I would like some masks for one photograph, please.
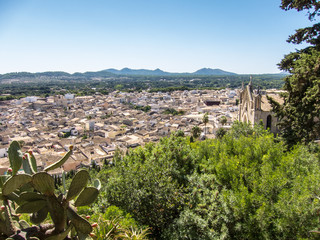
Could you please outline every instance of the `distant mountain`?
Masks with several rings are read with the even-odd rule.
[[[229,72],[219,69],[203,68],[191,74],[196,75],[238,75],[235,73]]]
[[[152,70],[142,69],[136,69],[124,68],[120,70],[114,69],[107,69],[102,71],[107,72],[119,75],[147,75],[160,76],[169,75],[172,73],[165,72],[159,69]]]
[[[143,69],[136,69],[124,68],[120,70],[115,69],[111,68],[113,69],[109,69],[103,70],[103,72],[107,72],[119,75],[148,75],[159,76],[178,75],[227,75],[238,75],[235,73],[229,72],[219,69],[203,68],[193,73],[172,73],[163,71],[160,69],[151,70]]]
[[[65,72],[58,71],[46,72],[28,73],[30,72],[17,72],[2,74],[0,74],[0,82],[4,82],[1,80],[20,79],[27,81],[33,79],[38,79],[39,81],[52,80],[84,79],[105,78],[109,78],[125,76],[160,76],[158,77],[167,76],[200,76],[246,76],[251,74],[241,74],[239,75],[235,73],[229,72],[219,69],[203,68],[191,73],[183,72],[185,73],[176,73],[166,72],[158,68],[154,70],[142,69],[136,69],[124,68],[120,70],[111,68],[99,71],[77,72],[72,74]],[[289,73],[282,72],[278,74],[261,74],[264,75],[285,76]]]

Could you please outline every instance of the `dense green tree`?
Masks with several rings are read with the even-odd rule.
[[[206,136],[206,126],[209,121],[208,113],[205,113],[203,116],[202,120],[205,125],[205,129],[204,133]]]
[[[285,152],[283,142],[279,142],[269,133],[259,126],[249,131],[247,130],[251,127],[236,123],[235,129],[231,129],[222,140],[208,140],[196,143],[197,158],[201,159],[199,171],[188,177],[189,185],[188,204],[185,205],[184,209],[163,234],[163,239],[309,239],[317,239],[318,235],[314,235],[309,231],[316,229],[319,224],[318,217],[316,213],[319,203],[314,194],[317,190],[320,183],[319,155],[310,153],[306,147],[300,146],[289,152]]]
[[[227,122],[227,117],[226,116],[222,116],[219,120],[219,122],[223,125],[225,125]]]
[[[184,131],[180,130],[179,129],[176,133],[175,131],[175,136],[180,137],[184,137],[185,136]]]
[[[219,193],[219,186],[216,182],[215,174],[195,174],[189,177],[189,186],[191,190],[189,194],[189,202],[179,216],[164,232],[162,236],[163,239],[169,239],[173,240],[184,239],[196,240],[203,239],[223,239],[229,236],[225,233],[227,229],[227,225],[225,221],[228,218],[223,211],[221,207],[221,203]]]
[[[183,115],[185,112],[182,110],[177,111],[176,109],[172,108],[168,108],[162,112],[164,113],[162,114],[170,114],[174,116],[179,115]]]
[[[138,148],[130,152],[125,156],[118,155],[114,160],[115,167],[113,167],[104,189],[105,194],[102,194],[110,204],[120,207],[133,215],[141,224],[150,226],[155,236],[159,236],[164,229],[177,217],[185,204],[184,193],[187,182],[187,176],[193,173],[195,165],[191,147],[187,138],[179,137],[174,134],[169,138],[164,138],[157,144],[149,143],[143,148]]]
[[[216,133],[216,138],[221,139],[227,132],[228,131],[224,128],[219,128]]]
[[[319,1],[315,0],[282,0],[281,3],[281,8],[287,11],[288,10],[295,9],[298,11],[302,11],[307,10],[308,14],[309,20],[314,20],[316,16],[319,16],[320,5]],[[318,45],[320,42],[315,40],[320,38],[319,37],[319,24],[317,23],[310,27],[296,30],[296,33],[289,38],[287,42],[301,43],[302,41],[306,41],[313,44],[314,45]]]
[[[318,215],[319,203],[317,196],[320,184],[320,161],[319,150],[315,148],[311,150],[303,145],[296,145],[294,149],[287,152],[283,142],[258,124],[253,127],[245,123],[236,122],[222,139],[209,139],[202,141],[190,142],[188,138],[180,137],[174,134],[167,138],[161,139],[159,143],[149,143],[142,147],[129,151],[126,155],[116,154],[114,160],[114,166],[106,166],[99,173],[95,173],[103,183],[97,208],[103,213],[108,205],[114,205],[128,213],[141,225],[151,226],[152,239],[288,239],[317,239],[318,235],[309,232],[317,229],[319,225]]]
[[[287,141],[290,147],[298,142],[307,143],[320,137],[320,51],[320,24],[317,23],[312,26],[296,30],[297,32],[289,37],[288,42],[296,44],[306,42],[311,45],[304,49],[286,55],[279,65],[281,70],[287,71],[290,75],[285,78],[284,89],[286,92],[282,94],[284,103],[281,105],[269,97],[274,111],[280,120],[279,126],[282,131],[282,134]],[[298,1],[292,0],[282,0],[281,8],[285,10],[295,9],[299,11],[307,10],[309,15],[309,20],[315,20],[319,13],[320,2],[313,0]]]
[[[193,126],[191,130],[191,133],[194,139],[198,139],[200,137],[201,131],[200,127],[198,126]]]

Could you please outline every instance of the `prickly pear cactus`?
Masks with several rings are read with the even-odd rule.
[[[7,175],[0,176],[0,185],[1,189],[0,196],[0,200],[3,203],[0,209],[0,239],[40,239],[57,240],[70,239],[69,237],[72,231],[74,239],[85,239],[92,232],[92,228],[91,224],[77,213],[76,207],[81,206],[89,205],[95,201],[99,193],[100,184],[99,180],[94,180],[94,186],[87,186],[90,179],[89,173],[85,170],[78,171],[74,177],[69,188],[65,193],[60,193],[57,197],[55,190],[54,178],[48,172],[62,166],[72,154],[73,149],[71,146],[67,153],[60,160],[44,169],[42,172],[37,172],[37,166],[35,158],[31,150],[23,155],[18,142],[13,141],[10,146],[8,152],[11,167],[8,170]],[[24,213],[30,214],[30,220],[36,226],[30,226],[24,221],[19,221],[19,214]],[[49,213],[53,224],[40,224],[47,218]],[[63,173],[62,180],[65,188],[65,178]],[[24,173],[17,172],[23,167]]]

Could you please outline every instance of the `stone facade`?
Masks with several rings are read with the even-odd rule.
[[[279,130],[276,125],[277,125],[278,120],[275,116],[271,110],[271,107],[268,101],[266,92],[263,92],[258,89],[253,91],[252,85],[251,81],[245,88],[244,85],[240,91],[239,112],[239,121],[249,123],[253,124],[251,125],[257,124],[262,120],[265,129],[269,129],[273,133],[279,132]],[[267,94],[274,98],[280,97],[276,94]]]

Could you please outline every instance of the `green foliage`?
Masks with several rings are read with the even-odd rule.
[[[79,212],[83,217],[90,218],[91,221],[97,223],[97,227],[94,230],[94,234],[93,239],[102,240],[109,239],[147,239],[147,235],[149,234],[149,229],[146,227],[141,227],[138,223],[130,214],[125,212],[119,208],[115,206],[110,206],[103,211],[105,212],[101,212],[98,210],[92,210],[92,208],[84,207],[79,207]],[[131,236],[131,238],[129,237],[125,238],[124,235]],[[144,235],[140,234],[144,232]],[[136,238],[132,235],[136,235]]]
[[[6,95],[8,96],[0,96],[0,101],[5,101],[15,99],[15,97],[10,95]]]
[[[201,133],[201,128],[200,130],[199,126],[194,126],[191,130],[192,137],[195,139],[198,139],[199,138]]]
[[[150,143],[143,148],[140,147],[131,151],[125,156],[118,154],[114,161],[116,166],[106,168],[99,173],[107,178],[107,183],[102,186],[102,197],[106,198],[107,204],[115,205],[129,213],[142,225],[149,225],[152,230],[152,238],[161,239],[316,239],[317,235],[309,232],[318,228],[319,222],[317,213],[320,204],[315,194],[319,194],[320,178],[319,149],[299,145],[287,153],[283,142],[258,125],[252,128],[249,124],[236,122],[222,139],[210,139],[200,142],[191,142],[186,138],[178,137],[174,135],[168,138],[163,138],[158,144]]]
[[[285,83],[284,88],[287,92],[282,95],[285,101],[283,105],[278,104],[270,98],[274,110],[281,121],[279,125],[282,130],[282,134],[290,146],[291,146],[300,141],[306,143],[316,139],[320,138],[320,123],[318,118],[320,115],[320,76],[319,67],[320,51],[313,49],[308,49],[308,50],[287,55],[286,58],[282,60],[281,65],[282,69],[289,71],[292,75],[285,78]]]
[[[87,233],[91,230],[91,226],[85,219],[88,214],[97,225],[94,231],[96,239],[147,239],[150,226],[151,238],[162,239],[317,239],[318,236],[310,231],[318,229],[319,222],[317,213],[320,205],[318,198],[320,182],[320,158],[319,147],[298,145],[288,152],[283,142],[258,125],[252,127],[248,124],[236,122],[228,132],[220,139],[191,142],[178,134],[173,134],[169,137],[161,139],[159,143],[149,143],[128,152],[125,156],[119,152],[115,153],[114,166],[107,165],[99,172],[92,168],[90,175],[101,178],[103,182],[93,181],[95,188],[86,186],[89,179],[88,173],[82,170],[72,177],[67,196],[55,196],[54,181],[48,173],[40,172],[32,175],[22,174],[0,178],[1,190],[1,198],[4,204],[4,211],[0,218],[1,231],[17,232],[17,227],[13,224],[13,218],[17,219],[16,213],[31,213],[32,217],[26,222],[20,222],[19,229],[25,227],[32,222],[37,224],[52,219],[54,226],[61,231],[50,232],[46,239],[52,239],[74,234],[75,230]],[[81,206],[92,203],[100,186],[101,193],[93,209]],[[72,224],[59,224],[64,219]],[[63,201],[72,200],[68,205],[64,205]],[[78,213],[71,205],[79,206]],[[59,167],[60,163],[53,166]]]
[[[112,115],[112,111],[111,113],[107,113],[103,116],[101,116],[101,119],[106,119],[111,117]]]
[[[219,128],[216,133],[216,137],[217,139],[221,139],[227,132],[228,131],[224,128]]]
[[[319,82],[320,73],[319,69],[320,63],[320,24],[316,23],[312,27],[308,27],[296,30],[295,34],[289,37],[288,42],[299,44],[305,42],[311,44],[311,46],[286,55],[279,65],[281,70],[287,71],[290,75],[285,78],[283,89],[287,91],[282,95],[285,104],[281,105],[269,97],[269,101],[272,105],[273,109],[280,121],[279,126],[283,136],[286,140],[289,147],[299,142],[307,143],[320,138],[320,123],[319,119],[320,113],[320,80]],[[314,20],[319,14],[319,9],[320,5],[318,1],[308,0],[304,1],[282,0],[282,9],[286,10],[295,9],[299,11],[307,10],[309,15],[309,20]]]
[[[77,213],[74,206],[79,206],[88,205],[94,202],[97,197],[99,190],[93,187],[86,187],[90,176],[86,170],[80,170],[74,177],[70,185],[69,190],[66,196],[61,192],[58,197],[55,193],[55,179],[47,172],[60,167],[69,158],[72,153],[72,146],[62,159],[49,166],[42,172],[37,172],[36,161],[31,150],[22,156],[21,150],[19,144],[13,140],[10,146],[10,163],[12,171],[8,171],[11,177],[1,176],[1,189],[0,198],[3,204],[0,211],[0,240],[9,237],[16,239],[31,239],[31,237],[36,237],[42,239],[49,239],[64,240],[72,230],[74,237],[81,236],[87,236],[92,230],[91,224]],[[28,223],[24,220],[19,220],[17,213],[26,213],[30,214],[30,222],[39,225],[38,227],[34,226],[30,227]],[[48,225],[40,225],[47,217],[50,213],[51,223]],[[16,174],[21,165],[21,161],[25,173]],[[77,197],[75,203],[69,201]]]
[[[129,213],[127,213],[115,206],[111,206],[106,209],[106,211],[102,214],[103,219],[107,219],[111,220],[114,219],[118,219],[118,221],[124,229],[125,228],[138,228],[139,226],[138,224],[132,217]],[[96,213],[94,217],[98,217],[99,219],[100,214],[98,213]]]
[[[133,108],[136,109],[141,110],[145,112],[147,112],[151,110],[151,107],[149,105],[145,106],[139,106],[137,105]]]
[[[83,134],[82,139],[87,139],[88,138],[87,134]]]
[[[175,136],[180,137],[184,137],[185,136],[184,131],[180,130],[179,129],[176,133],[175,131]]]
[[[69,151],[58,161],[48,166],[43,170],[46,171],[50,171],[60,167],[66,162],[71,155],[72,153],[73,146],[70,146]]]
[[[235,121],[232,126],[232,127],[228,132],[229,135],[235,138],[239,138],[243,136],[251,136],[253,135],[262,136],[268,133],[268,131],[264,129],[262,121],[258,124],[257,124],[252,127],[250,123],[246,123],[237,121]]]
[[[202,167],[203,174],[192,176],[190,183],[194,187],[190,195],[190,203],[174,222],[165,235],[167,239],[213,239],[219,238],[238,239],[276,239],[305,238],[310,237],[309,230],[318,226],[318,220],[314,214],[318,207],[319,202],[315,199],[313,193],[318,190],[319,176],[318,159],[301,146],[289,154],[285,154],[281,143],[275,144],[271,135],[234,138],[229,134],[221,141],[211,141],[211,150],[207,156],[200,154],[204,157]],[[205,145],[210,143],[207,141],[200,143],[199,151],[203,151]]]
[[[223,125],[225,125],[227,122],[227,117],[226,116],[222,116],[221,118],[220,116],[219,122]]]
[[[204,132],[206,136],[206,126],[209,121],[208,113],[205,113],[203,116],[202,120],[205,125],[205,132]]]
[[[12,168],[12,174],[15,175],[18,171],[20,168],[22,163],[22,159],[23,155],[20,148],[20,144],[16,141],[13,141],[10,145],[8,151],[8,155],[10,163],[10,165]]]
[[[132,76],[128,75],[124,78],[121,76],[114,76],[110,78],[110,74],[101,72],[78,74],[80,73],[71,74],[54,72],[49,74],[43,73],[12,73],[0,75],[0,94],[11,94],[0,97],[0,100],[8,100],[11,98],[20,98],[28,96],[44,96],[62,95],[68,92],[72,93],[78,96],[94,95],[97,91],[102,94],[107,95],[110,91],[120,90],[116,88],[121,87],[121,91],[131,92],[136,91],[147,90],[151,92],[170,92],[180,90],[192,90],[211,89],[215,90],[227,87],[233,88],[237,88],[241,87],[242,82],[247,83],[249,76],[245,75],[219,76],[196,76],[196,80],[194,76],[166,76],[164,80],[162,76]],[[285,76],[281,74],[263,74],[263,75],[253,75],[253,81],[264,89],[273,88],[280,88],[283,84],[282,78]],[[9,83],[4,82],[10,79],[18,79],[20,80]],[[94,79],[98,76],[101,80]]]
[[[67,138],[71,136],[71,132],[64,132],[62,136],[62,138]]]
[[[115,165],[112,170],[105,188],[101,188],[106,192],[105,196],[110,204],[120,207],[130,213],[143,225],[147,225],[151,227],[154,234],[159,235],[162,230],[176,217],[184,204],[184,187],[187,182],[186,176],[192,173],[195,165],[194,158],[191,154],[191,148],[187,143],[187,139],[173,135],[169,138],[162,138],[159,144],[148,143],[144,148],[139,147],[124,157],[120,156],[114,159]]]
[[[123,89],[123,85],[121,84],[117,84],[115,87],[116,90],[120,90]]]
[[[180,215],[164,232],[163,239],[195,239],[193,240],[202,239],[223,239],[225,236],[221,233],[227,229],[225,221],[228,216],[225,216],[220,205],[218,185],[215,182],[215,176],[211,174],[195,174],[189,177],[189,184],[190,192],[188,196],[190,200]]]
[[[169,114],[174,116],[179,115],[183,115],[186,113],[182,110],[177,111],[176,109],[172,108],[167,108],[164,112],[163,110],[163,114]]]
[[[208,115],[208,113],[205,113],[203,116],[202,120],[204,124],[207,124],[209,120]]]
[[[287,10],[296,9],[297,11],[301,11],[308,10],[309,20],[314,20],[319,14],[320,5],[319,2],[312,0],[297,1],[291,0],[282,0],[281,8],[287,11]],[[319,45],[319,38],[320,26],[318,22],[317,24],[315,24],[311,27],[304,28],[296,30],[295,34],[289,37],[288,42],[293,42],[291,43],[299,44],[305,41],[312,44],[313,45]]]
[[[151,106],[148,105],[144,106],[140,105],[136,105],[130,102],[128,103],[123,103],[129,106],[130,108],[143,111],[144,112],[149,112],[151,110]]]

